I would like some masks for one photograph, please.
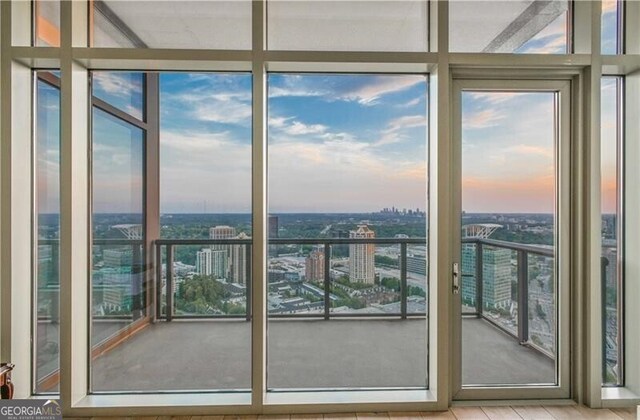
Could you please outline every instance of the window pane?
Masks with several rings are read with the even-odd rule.
[[[143,73],[104,71],[97,71],[92,73],[92,88],[94,98],[101,100],[138,119],[142,120],[144,116],[143,112],[144,100],[144,82],[145,78]]]
[[[450,51],[455,52],[518,53],[535,53],[564,54],[569,52],[571,46],[567,45],[569,2],[564,0],[544,1],[521,0],[511,1],[462,0],[449,2],[450,20]]]
[[[557,127],[556,92],[462,91],[462,291],[463,313],[468,316],[462,318],[462,385],[512,385],[557,383],[556,363],[557,353],[557,297],[558,281],[555,257],[556,241],[556,137]]]
[[[59,377],[59,250],[60,172],[59,168],[60,158],[60,89],[38,78],[36,86],[36,145],[35,149],[36,203],[36,218],[35,222],[37,235],[36,260],[36,324],[34,342],[36,371],[34,389],[35,393],[58,392]],[[42,76],[52,80],[57,79],[49,73],[41,72]]]
[[[162,239],[181,239],[184,245],[173,247],[173,302],[166,300],[167,280],[167,247],[163,247],[165,287],[163,317],[167,319],[168,306],[175,320],[157,326],[165,330],[163,349],[167,347],[188,366],[198,366],[183,377],[178,370],[172,385],[173,389],[247,390],[251,388],[251,329],[250,312],[251,204],[251,74],[193,73],[161,73],[160,78],[160,222]],[[198,337],[197,344],[181,337]],[[232,244],[222,244],[218,241],[237,241]]]
[[[352,75],[270,74],[268,80],[269,235],[268,286],[268,389],[393,387],[426,387],[427,334],[425,321],[427,288],[426,274],[427,138],[427,78],[423,75]],[[413,258],[410,270],[409,255]]]
[[[94,107],[93,112],[92,172],[93,216],[92,288],[91,292],[92,322],[92,391],[136,390],[139,385],[140,372],[148,372],[144,367],[144,362],[151,359],[145,357],[149,349],[137,349],[138,353],[125,345],[146,322],[149,309],[145,283],[143,238],[145,233],[143,211],[143,170],[144,134],[142,130],[126,123]],[[142,371],[131,371],[132,366],[140,368],[142,362]],[[148,386],[155,387],[155,382],[147,382]]]
[[[392,1],[320,1],[307,0],[299,1],[272,0],[268,2],[268,48],[274,50],[379,51],[428,51],[428,39],[427,20],[428,16],[427,1],[410,0]]]
[[[618,54],[620,51],[621,42],[620,38],[622,21],[621,18],[622,5],[620,1],[616,0],[602,0],[602,18],[601,22],[602,26],[601,31],[601,50],[602,54]]]
[[[251,48],[251,1],[242,0],[228,1],[209,0],[205,1],[130,1],[104,0],[92,2],[93,6],[91,44],[96,47],[163,48],[196,49],[243,49],[247,50]]]
[[[606,77],[602,78],[601,107],[602,116],[601,125],[601,184],[602,216],[602,265],[604,304],[603,312],[604,334],[603,360],[604,366],[604,372],[603,383],[607,385],[620,385],[622,380],[622,336],[622,272],[620,271],[622,252],[621,248],[622,240],[619,226],[621,204],[619,173],[620,169],[619,152],[621,136],[618,107],[622,100],[620,90],[621,78],[615,77]]]
[[[34,38],[36,46],[41,46],[60,47],[60,0],[33,0],[34,22],[34,30],[35,34]]]

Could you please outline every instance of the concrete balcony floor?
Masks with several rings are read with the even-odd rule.
[[[277,389],[298,388],[423,387],[426,383],[426,321],[422,319],[347,319],[319,320],[300,319],[296,320],[270,320],[268,324],[268,387]],[[250,322],[238,320],[175,320],[150,325],[93,361],[92,377],[93,391],[231,390],[251,388]],[[506,384],[553,383],[556,375],[553,360],[535,350],[519,344],[516,339],[482,319],[463,318],[463,384]],[[106,331],[113,330],[105,323],[100,329]]]

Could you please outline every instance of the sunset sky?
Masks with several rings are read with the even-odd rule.
[[[428,77],[420,75],[354,75],[270,74],[268,80],[268,114],[269,212],[368,212],[390,207],[426,208],[427,130]],[[251,74],[164,73],[160,78],[161,132],[161,212],[250,212],[251,204]],[[552,212],[554,200],[553,94],[544,93],[490,93],[468,92],[463,94],[463,209],[470,212]],[[96,212],[139,212],[142,207],[142,133],[98,111],[94,112],[94,208]],[[142,115],[142,78],[140,73],[94,72],[94,95],[141,119]],[[615,207],[615,146],[610,145],[615,136],[615,82],[603,82],[603,209],[610,213]],[[59,158],[54,141],[42,143],[38,162],[48,170],[39,173],[41,211],[57,212],[58,187],[50,180],[56,172]],[[520,48],[519,52],[562,52],[565,30],[563,19],[558,19]],[[41,87],[38,135],[55,137],[56,93],[52,87]],[[615,49],[615,1],[604,2],[603,51]]]

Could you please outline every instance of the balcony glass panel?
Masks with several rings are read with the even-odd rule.
[[[620,175],[623,163],[620,152],[623,140],[620,119],[620,111],[622,104],[622,77],[603,77],[601,85],[601,177],[602,247],[601,264],[603,303],[603,384],[611,386],[621,385],[623,381],[623,339],[622,335],[623,329],[623,273],[621,269],[623,252],[622,247],[621,223],[623,219],[622,210],[621,179]]]
[[[427,383],[426,273],[427,265],[426,223],[427,123],[426,116],[427,78],[422,75],[368,75],[270,74],[268,79],[269,237],[268,389],[425,387]]]
[[[415,0],[381,1],[377,0],[353,1],[328,1],[306,0],[298,1],[268,0],[267,31],[268,48],[272,50],[356,51],[396,51],[415,52],[428,51],[428,1]]]
[[[36,274],[35,287],[36,311],[34,346],[35,368],[35,383],[33,387],[35,393],[58,392],[59,381],[59,262],[60,178],[60,91],[55,82],[60,80],[48,72],[40,72],[36,83],[35,172],[36,181],[35,202],[36,212],[35,225],[37,240],[34,257]]]
[[[570,2],[565,0],[544,1],[522,0],[513,1],[493,0],[489,1],[483,0],[457,0],[449,2],[450,26],[449,32],[450,40],[450,51],[455,52],[514,53],[569,54],[571,46],[568,41],[570,14]]]
[[[244,0],[224,1],[213,0],[197,1],[177,1],[173,0],[145,1],[100,0],[91,2],[90,21],[90,44],[95,47],[105,47],[198,49],[247,50],[251,48],[251,1]]]
[[[462,324],[462,385],[498,385],[557,384],[556,366],[558,325],[557,316],[557,281],[554,251],[556,247],[556,135],[557,129],[556,92],[482,91],[462,91],[462,291],[463,317]]]
[[[60,0],[32,0],[34,24],[33,22],[34,37],[33,37],[35,46],[60,47]]]

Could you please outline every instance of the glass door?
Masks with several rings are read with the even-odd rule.
[[[568,208],[568,158],[570,81],[529,81],[455,80],[454,85],[454,180],[460,187],[454,206],[458,213],[455,229],[456,251],[453,270],[454,330],[454,394],[456,399],[493,398],[548,398],[569,396],[568,254],[567,247],[569,225],[566,215]]]

